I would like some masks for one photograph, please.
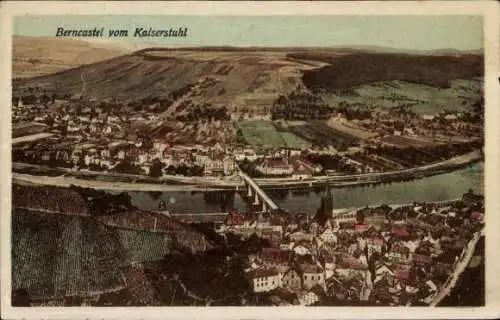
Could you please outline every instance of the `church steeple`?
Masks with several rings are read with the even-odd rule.
[[[323,199],[324,204],[323,207],[323,211],[326,217],[331,217],[333,208],[333,196],[330,187],[331,186],[327,184],[327,188],[325,197]]]
[[[327,185],[326,193],[321,199],[321,205],[317,212],[316,217],[317,222],[321,225],[324,225],[328,219],[332,217],[333,205],[333,196],[329,185]]]

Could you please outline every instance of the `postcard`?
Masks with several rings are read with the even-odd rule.
[[[390,3],[287,3],[87,2],[45,2],[39,6],[8,2],[2,6],[2,175],[2,318],[215,318],[445,318],[498,317],[500,300],[498,283],[499,174],[498,83],[499,69],[498,6],[491,2],[404,2]]]

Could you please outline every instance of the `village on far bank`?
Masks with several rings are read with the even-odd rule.
[[[481,106],[469,111],[444,111],[438,114],[417,114],[406,108],[400,107],[384,110],[352,112],[344,107],[330,110],[323,115],[303,121],[293,121],[269,108],[262,113],[236,116],[227,110],[208,106],[201,108],[194,119],[161,117],[162,102],[150,102],[149,107],[140,107],[112,100],[100,101],[78,97],[56,98],[45,95],[37,96],[32,94],[13,101],[13,162],[68,170],[75,172],[97,172],[105,175],[114,173],[139,175],[156,178],[175,176],[221,178],[233,176],[237,166],[254,178],[283,178],[295,180],[305,180],[320,176],[341,176],[357,174],[386,172],[420,167],[443,162],[458,156],[468,156],[483,149]],[[477,160],[477,155],[471,155],[471,161]]]
[[[417,203],[392,207],[385,205],[348,210],[337,212],[333,208],[333,197],[329,189],[315,216],[305,213],[292,216],[278,212],[230,213],[223,224],[217,225],[215,231],[227,241],[233,237],[247,240],[256,236],[261,239],[261,249],[249,254],[241,253],[246,262],[246,277],[256,296],[257,304],[286,305],[434,305],[443,298],[451,283],[469,262],[476,243],[480,237],[484,223],[484,198],[470,191],[457,200],[438,203]]]

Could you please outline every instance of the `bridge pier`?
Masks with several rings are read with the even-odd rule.
[[[253,199],[253,206],[257,206],[261,207],[263,212],[266,212],[270,210],[274,210],[279,208],[278,206],[252,178],[245,173],[238,169],[238,174],[242,179],[244,183],[244,187],[247,188],[246,192],[246,196],[250,204]]]
[[[260,200],[258,195],[256,192],[254,200],[254,205],[258,205],[260,204]]]
[[[253,191],[250,185],[247,184],[247,197],[250,198],[253,196]]]

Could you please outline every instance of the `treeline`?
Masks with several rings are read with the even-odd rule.
[[[304,120],[327,119],[332,115],[333,109],[318,95],[297,89],[286,96],[280,95],[273,104],[271,110],[272,119],[277,120],[281,119],[288,120]]]
[[[231,118],[230,114],[226,106],[220,107],[215,107],[211,105],[206,103],[206,104],[200,106],[200,105],[189,106],[186,114],[179,115],[175,117],[175,120],[180,121],[199,121],[203,120],[212,121],[229,121]]]
[[[428,85],[436,87],[448,88],[451,80],[460,78],[465,79],[483,75],[484,58],[481,54],[443,55],[416,55],[396,53],[354,52],[343,55],[308,52],[294,53],[286,55],[291,58],[320,61],[329,63],[329,65],[318,69],[304,71],[303,81],[308,89],[323,88],[328,90],[345,89],[368,83],[383,81],[398,80]]]
[[[307,160],[313,163],[321,164],[324,173],[327,170],[333,170],[344,173],[357,173],[357,167],[354,165],[346,162],[342,157],[337,155],[317,154],[307,154]]]
[[[460,143],[444,144],[436,146],[422,147],[417,148],[412,146],[407,148],[401,148],[386,146],[387,147],[370,148],[366,150],[370,153],[375,154],[402,164],[407,167],[413,167],[419,165],[423,165],[448,159],[468,153],[482,148],[483,144],[480,140],[464,143]]]

